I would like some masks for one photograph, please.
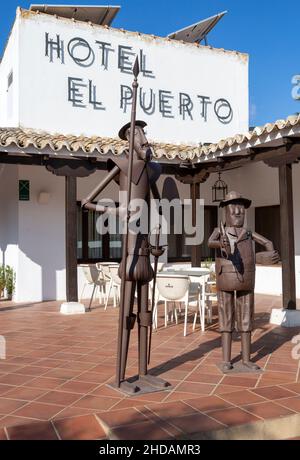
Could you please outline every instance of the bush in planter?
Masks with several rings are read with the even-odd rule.
[[[0,267],[0,298],[3,297],[3,292],[6,284],[5,273],[5,268],[2,264]]]
[[[15,273],[12,267],[8,266],[6,266],[5,269],[5,286],[7,294],[8,299],[11,299],[14,291],[15,289],[15,280],[16,278]]]

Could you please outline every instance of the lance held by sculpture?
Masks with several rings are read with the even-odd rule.
[[[116,381],[114,386],[128,394],[151,392],[163,389],[170,385],[165,381],[159,378],[148,374],[147,368],[150,354],[149,343],[149,332],[152,328],[152,312],[149,308],[149,282],[153,279],[154,275],[150,260],[151,253],[156,257],[162,253],[164,249],[158,244],[160,239],[156,238],[156,246],[151,246],[149,240],[149,224],[145,232],[144,225],[140,225],[140,230],[129,229],[129,223],[134,221],[136,212],[132,204],[135,200],[139,203],[144,202],[147,215],[149,207],[151,190],[155,200],[160,198],[156,183],[160,174],[160,165],[151,161],[153,151],[147,140],[143,129],[147,123],[135,119],[136,97],[138,84],[137,79],[139,70],[137,59],[133,71],[135,78],[133,84],[133,96],[131,122],[123,126],[119,132],[119,137],[123,140],[129,141],[129,152],[124,156],[117,156],[107,161],[108,174],[102,182],[82,202],[82,207],[103,212],[110,212],[106,207],[102,207],[92,203],[96,196],[113,180],[120,186],[120,204],[116,211],[113,207],[112,212],[118,212],[125,226],[122,242],[122,258],[119,270],[119,275],[121,279],[121,288],[117,353]],[[138,377],[125,381],[125,375],[130,337],[130,332],[134,328],[136,320],[138,329]],[[137,296],[137,313],[132,312],[134,308],[135,292]]]
[[[242,360],[243,366],[253,371],[260,370],[258,366],[250,360],[251,348],[251,332],[253,328],[254,308],[255,261],[266,265],[275,264],[279,261],[279,256],[272,242],[255,232],[252,232],[244,227],[245,215],[245,210],[250,207],[251,201],[232,191],[226,195],[225,199],[219,205],[225,212],[225,227],[221,221],[220,228],[216,228],[210,237],[208,243],[208,247],[216,249],[216,259],[215,264],[218,299],[219,325],[222,338],[223,363],[222,368],[225,373],[232,369],[231,356],[232,335],[236,321],[237,329],[241,336]],[[254,242],[264,246],[265,251],[256,254],[255,259]]]

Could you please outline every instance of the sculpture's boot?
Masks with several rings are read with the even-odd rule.
[[[254,363],[250,360],[251,346],[251,332],[242,332],[241,335],[242,356],[242,363],[247,367],[252,370],[259,370],[260,368],[259,366]]]
[[[233,367],[231,363],[231,353],[232,337],[232,333],[230,332],[222,332],[222,345],[223,359],[223,363],[222,367],[224,372],[231,370]]]

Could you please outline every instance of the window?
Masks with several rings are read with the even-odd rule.
[[[100,215],[100,213],[90,210],[82,210],[80,203],[78,203],[77,222],[77,258],[79,263],[90,263],[98,261],[120,261],[122,256],[121,241],[121,235],[117,234],[111,235],[108,232],[102,235],[98,233],[96,228],[97,220]],[[117,229],[118,227],[118,221],[117,223]]]
[[[280,253],[280,205],[275,205],[271,206],[257,207],[255,209],[255,231],[265,237],[272,241],[276,250]],[[263,250],[263,246],[256,244],[255,247],[255,251],[259,252]]]

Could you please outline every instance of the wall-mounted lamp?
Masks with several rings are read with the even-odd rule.
[[[39,204],[44,205],[48,204],[50,200],[50,193],[42,191],[38,194],[38,198],[37,200]]]

